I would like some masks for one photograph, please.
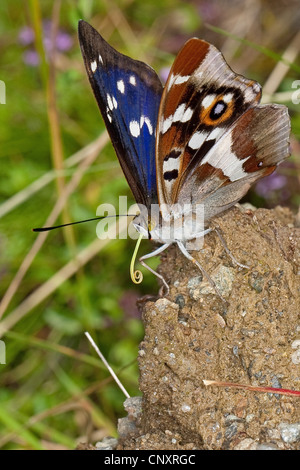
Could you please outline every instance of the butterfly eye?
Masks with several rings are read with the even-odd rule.
[[[148,229],[150,232],[154,229],[156,224],[155,223],[154,221],[150,219],[148,223]]]
[[[148,237],[150,241],[152,237],[151,236],[151,232],[155,227],[156,224],[155,223],[153,220],[149,219],[148,222]]]

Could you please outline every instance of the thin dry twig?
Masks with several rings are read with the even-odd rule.
[[[117,384],[126,397],[126,398],[130,398],[130,396],[123,385],[120,381],[115,373],[108,363],[98,347],[91,336],[88,332],[85,332],[85,334],[88,339],[98,355],[106,367]]]
[[[289,70],[289,66],[283,61],[279,61],[276,65],[269,76],[264,85],[263,89],[263,93],[267,95],[272,95],[278,88],[280,84]],[[288,46],[285,51],[282,57],[285,60],[291,63],[295,61],[297,57],[299,52],[300,36],[300,32],[298,32]]]

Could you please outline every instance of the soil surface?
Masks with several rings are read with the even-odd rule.
[[[237,267],[214,232],[206,235],[203,249],[192,253],[213,279],[227,303],[221,300],[196,266],[185,258],[175,246],[163,254],[159,271],[171,286],[169,295],[154,302],[146,301],[142,307],[145,336],[139,350],[140,388],[143,396],[126,400],[124,405],[129,415],[119,421],[119,440],[116,449],[300,449],[300,398],[233,388],[204,385],[203,380],[215,380],[242,384],[300,390],[300,231],[295,217],[289,210],[278,207],[272,210],[256,209],[238,206],[213,221],[219,228],[231,252],[239,262],[248,265],[249,269]]]

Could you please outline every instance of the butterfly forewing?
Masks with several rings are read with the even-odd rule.
[[[110,46],[94,28],[84,21],[79,21],[79,38],[81,49],[89,79],[99,107],[126,178],[137,202],[149,207],[151,203],[157,202],[156,174],[155,159],[155,134],[159,105],[162,93],[162,85],[157,75],[151,67],[139,61],[134,60],[118,52]]]
[[[180,189],[192,170],[199,165],[201,161],[210,150],[215,147],[226,131],[248,108],[258,103],[261,96],[261,90],[259,84],[233,72],[227,64],[222,54],[212,45],[202,40],[194,38],[188,41],[181,50],[175,59],[162,97],[159,114],[156,145],[157,157],[158,189],[160,203],[172,204],[178,201],[178,196]]]

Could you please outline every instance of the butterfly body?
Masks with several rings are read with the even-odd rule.
[[[168,216],[164,213],[164,218],[162,218],[161,212],[156,211],[156,213],[152,211],[150,219],[146,216],[143,215],[143,211],[134,219],[133,224],[138,232],[154,241],[165,244],[168,243],[175,243],[178,241],[185,242],[204,236],[205,233],[208,233],[207,229],[204,229],[203,220],[203,212],[201,206],[198,214],[190,208],[189,210],[186,205],[182,208],[173,209],[173,213]],[[152,226],[149,230],[149,222]]]
[[[154,70],[145,64],[122,55],[109,46],[99,33],[86,22],[79,21],[79,40],[88,76],[108,131],[125,175],[142,213],[133,221],[137,231],[152,239],[162,243],[162,247],[143,257],[142,260],[160,252],[172,243],[176,243],[187,258],[195,261],[189,252],[191,240],[199,239],[211,230],[209,226],[212,219],[231,207],[243,197],[255,181],[272,173],[280,162],[289,156],[289,141],[290,123],[287,108],[281,105],[259,105],[262,90],[259,84],[233,72],[219,50],[205,41],[195,38],[189,40],[177,55],[164,88]]]

